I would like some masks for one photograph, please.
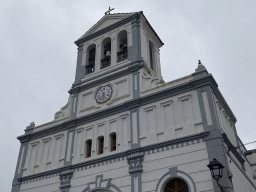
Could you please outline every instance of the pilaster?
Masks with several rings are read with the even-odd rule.
[[[139,153],[129,154],[131,155],[127,156],[127,160],[129,165],[129,172],[131,176],[131,192],[142,192],[141,181],[141,174],[143,171],[142,167],[143,167],[142,163],[144,159],[144,154],[141,152],[137,152]]]
[[[81,77],[82,79],[85,74],[85,66],[82,66],[82,62],[83,48],[83,44],[80,44],[78,47],[77,63],[76,72],[75,78],[75,82],[73,83],[73,87],[74,86],[80,83]]]

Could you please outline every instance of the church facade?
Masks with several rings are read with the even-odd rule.
[[[219,90],[216,82],[213,77],[200,62],[194,73],[167,83],[162,79],[160,61],[160,48],[164,45],[142,12],[118,14],[107,14],[75,42],[78,47],[78,54],[75,81],[69,91],[68,103],[55,113],[53,121],[37,126],[32,122],[25,130],[25,134],[17,137],[21,144],[12,188],[12,192],[106,192],[180,192],[221,191],[221,185],[223,191],[248,192],[256,191],[256,150],[247,151],[238,137],[235,124],[236,118]],[[224,167],[223,174],[218,183],[212,178],[210,170],[207,166],[215,157]]]

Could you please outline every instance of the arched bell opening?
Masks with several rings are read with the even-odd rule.
[[[172,179],[165,185],[164,192],[189,192],[189,189],[187,184],[183,179],[177,178],[173,178],[175,179]]]
[[[123,60],[127,59],[128,55],[128,51],[127,46],[128,48],[127,39],[127,32],[128,31],[124,30],[120,32],[119,33],[117,37],[117,44],[118,42],[117,49],[117,62],[123,61]]]
[[[109,37],[105,38],[102,42],[102,46],[101,51],[102,49],[101,59],[102,57],[101,62],[101,69],[105,68],[106,67],[110,66],[111,62],[111,39],[112,38]]]
[[[95,58],[96,50],[96,46],[97,45],[93,44],[91,45],[87,48],[86,59],[87,57],[86,61],[86,65],[85,66],[86,70],[86,74],[89,74],[94,72],[95,70]]]

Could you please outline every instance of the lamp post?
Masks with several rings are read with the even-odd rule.
[[[221,177],[222,179],[222,174],[224,166],[216,159],[215,158],[206,166],[208,166],[211,172],[212,177],[216,180],[218,185],[220,188],[222,192],[224,191],[222,186],[218,183],[220,179]]]

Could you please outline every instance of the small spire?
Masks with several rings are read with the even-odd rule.
[[[201,62],[201,60],[198,60],[198,65],[197,69],[201,67],[204,67]]]

